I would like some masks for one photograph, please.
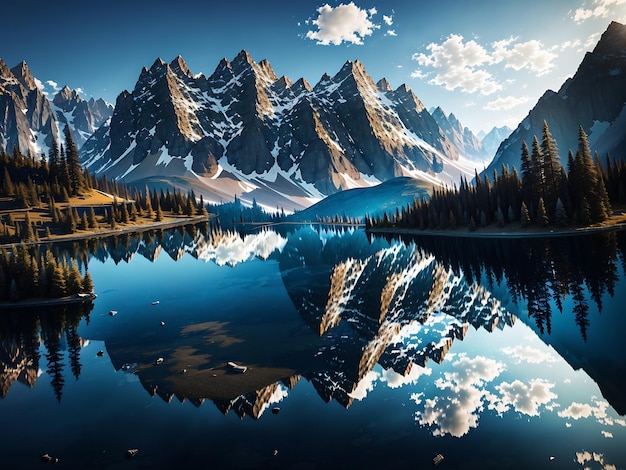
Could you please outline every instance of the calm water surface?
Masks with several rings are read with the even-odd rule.
[[[421,238],[400,240],[370,239],[360,230],[339,231],[304,225],[241,235],[235,232],[172,231],[53,249],[61,256],[72,257],[89,268],[98,296],[91,307],[0,311],[0,430],[1,468],[39,468],[42,453],[60,457],[57,468],[274,468],[305,469],[352,468],[430,468],[436,454],[445,456],[438,468],[522,469],[535,468],[626,469],[626,378],[624,233],[550,241],[467,241]],[[228,361],[248,367],[243,375],[229,368]],[[140,449],[133,459],[125,459],[126,449]]]

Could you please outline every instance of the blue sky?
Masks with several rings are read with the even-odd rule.
[[[427,107],[440,106],[475,132],[506,124],[515,128],[547,88],[557,90],[567,77],[572,76],[587,51],[591,50],[612,19],[626,24],[626,0],[532,0],[520,1],[384,0],[323,1],[295,0],[285,1],[231,0],[227,2],[116,0],[104,2],[31,0],[26,7],[21,1],[4,5],[0,25],[3,37],[0,56],[11,68],[24,59],[50,95],[63,85],[81,89],[84,97],[101,97],[112,103],[123,89],[132,90],[143,65],[150,66],[158,56],[169,62],[180,54],[194,73],[211,74],[222,57],[232,59],[245,48],[257,62],[266,57],[278,75],[286,75],[294,81],[303,76],[314,86],[324,72],[334,75],[346,60],[359,59],[375,81],[385,76],[394,88],[406,82]]]

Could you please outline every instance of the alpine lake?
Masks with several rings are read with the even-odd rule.
[[[43,454],[59,459],[54,468],[91,469],[360,469],[626,469],[626,232],[614,232],[576,237],[536,239],[471,239],[373,236],[358,228],[300,225],[279,226],[242,232],[204,225],[41,247],[90,271],[98,298],[87,304],[0,310],[0,467],[4,469],[40,468]]]

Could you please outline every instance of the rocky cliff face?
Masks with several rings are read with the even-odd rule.
[[[15,147],[24,153],[29,153],[34,156],[47,152],[47,148],[51,145],[53,135],[58,135],[58,127],[49,101],[37,87],[35,80],[25,62],[19,64],[11,69],[0,59],[0,150],[12,152]]]
[[[548,90],[517,128],[500,146],[492,162],[486,170],[490,175],[494,169],[499,171],[502,165],[520,168],[521,145],[524,140],[530,145],[534,135],[541,137],[544,119],[548,124],[552,135],[559,147],[562,158],[567,155],[568,150],[576,150],[578,146],[578,129],[581,125],[588,135],[592,150],[602,155],[609,151],[614,158],[626,159],[626,26],[612,22],[592,52],[586,54],[575,75],[564,83],[558,92]]]
[[[501,127],[494,127],[487,133],[479,137],[482,145],[484,149],[487,154],[489,161],[495,155],[500,145],[513,131],[512,129],[507,126],[503,126]]]
[[[36,81],[26,63],[22,62],[10,70],[0,58],[0,150],[11,153],[15,147],[25,154],[38,155],[47,154],[54,138],[61,142],[59,131],[69,124],[76,144],[80,147],[92,133],[110,118],[114,108],[100,99],[96,100],[92,98],[88,101],[83,100],[76,91],[65,87],[58,92],[51,102],[37,86]]]
[[[228,194],[227,184],[245,185],[249,191],[260,190],[272,191],[281,197],[294,199],[319,198],[350,187],[366,186],[401,175],[421,176],[436,181],[440,175],[456,181],[461,172],[472,173],[459,160],[459,152],[418,99],[405,85],[393,90],[385,79],[374,84],[359,61],[347,61],[335,76],[325,74],[313,88],[303,79],[293,82],[287,77],[278,77],[266,60],[256,63],[245,50],[231,61],[222,59],[211,76],[193,75],[180,56],[169,64],[159,59],[149,68],[143,69],[133,91],[119,94],[110,126],[102,126],[82,148],[83,163],[96,173],[130,182],[146,181],[157,176],[186,180],[200,193]]]
[[[102,125],[110,118],[113,112],[113,106],[100,99],[91,98],[87,101],[82,98],[77,91],[65,86],[55,95],[52,101],[52,107],[55,113],[58,126],[61,130],[68,124],[72,130],[73,136],[76,144],[80,148],[89,137]]]
[[[439,126],[461,154],[466,156],[467,158],[479,161],[487,160],[488,154],[481,142],[468,127],[464,127],[460,121],[456,117],[452,112],[448,116],[441,107],[436,107],[431,114]]]

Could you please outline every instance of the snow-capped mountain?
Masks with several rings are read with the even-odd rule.
[[[68,124],[72,130],[73,137],[79,149],[84,143],[94,132],[112,116],[113,110],[113,106],[101,99],[96,100],[92,97],[88,101],[83,99],[77,91],[65,86],[55,95],[52,101],[52,106],[57,118],[58,127],[62,129]]]
[[[278,205],[290,208],[307,207],[315,200],[344,189],[369,186],[396,176],[411,175],[433,182],[457,182],[460,174],[473,174],[474,165],[459,156],[459,152],[418,99],[405,84],[393,90],[384,78],[375,85],[359,61],[349,61],[332,77],[325,74],[313,88],[303,79],[293,82],[287,77],[278,77],[266,59],[256,63],[245,50],[231,61],[223,59],[210,77],[192,74],[180,56],[168,64],[159,58],[149,69],[144,67],[132,92],[124,91],[118,97],[111,123],[100,128],[84,145],[81,152],[84,164],[94,173],[125,181],[143,184],[165,179],[173,184],[193,189],[212,202],[246,193],[244,200],[253,199],[274,209]]]
[[[505,125],[501,127],[494,127],[487,133],[482,135],[478,135],[483,148],[487,154],[489,161],[495,155],[501,143],[512,133],[512,129]]]
[[[37,86],[34,78],[25,62],[22,62],[11,69],[0,58],[0,150],[11,153],[15,147],[24,153],[39,156],[42,152],[46,153],[51,144],[53,135],[58,135],[58,128],[50,102]]]
[[[431,113],[436,122],[459,151],[459,153],[469,159],[481,162],[485,161],[489,156],[478,137],[467,127],[463,126],[453,113],[447,115],[441,107],[437,107]]]
[[[613,21],[603,34],[593,51],[586,54],[574,76],[565,81],[558,92],[548,90],[511,135],[500,146],[492,162],[486,170],[490,176],[494,169],[500,171],[502,164],[520,169],[520,161],[522,140],[530,146],[535,135],[541,140],[543,121],[547,121],[552,137],[556,140],[563,160],[569,150],[576,151],[578,144],[579,126],[583,127],[588,136],[592,151],[597,151],[602,158],[609,151],[613,158],[626,159],[626,26]]]
[[[26,63],[22,62],[11,69],[0,58],[0,150],[11,153],[15,147],[25,154],[37,155],[48,154],[53,138],[62,143],[61,131],[69,124],[75,142],[79,148],[95,130],[110,118],[114,107],[100,99],[84,101],[77,92],[66,87],[62,88],[51,101],[37,86],[37,82]]]

